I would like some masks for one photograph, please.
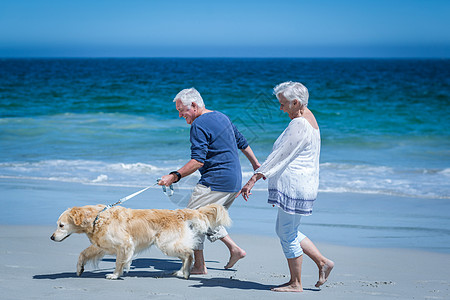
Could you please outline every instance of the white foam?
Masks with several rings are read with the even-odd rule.
[[[139,163],[133,163],[129,164],[123,163],[112,164],[111,163],[110,168],[114,170],[121,170],[133,172],[153,172],[162,171],[163,169],[153,165],[137,162]]]
[[[108,180],[108,176],[103,174],[100,175],[95,179],[92,181],[93,183],[106,182]]]
[[[443,175],[448,176],[450,177],[450,168],[447,168],[443,170],[438,172],[438,173]]]

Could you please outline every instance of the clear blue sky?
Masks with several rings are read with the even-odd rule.
[[[303,0],[251,1],[240,0],[204,1],[187,0],[181,1],[157,0],[1,0],[0,5],[0,57],[22,56],[117,57],[203,56],[288,57],[450,57],[450,0],[361,0],[357,1],[343,0]]]

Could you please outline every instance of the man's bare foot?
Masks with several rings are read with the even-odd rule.
[[[290,285],[291,283],[291,281],[287,282],[283,284],[279,285],[273,288],[275,288],[284,287]]]
[[[231,255],[229,261],[224,267],[225,269],[229,269],[233,267],[237,261],[245,257],[246,256],[246,252],[242,249],[241,248],[237,248],[236,250],[231,251]]]
[[[330,260],[326,260],[328,261],[320,268],[319,269],[319,279],[315,285],[315,287],[319,287],[325,283],[327,281],[328,277],[334,266],[334,262]]]
[[[277,287],[271,289],[272,291],[279,292],[303,292],[303,290],[302,285],[292,283],[288,282],[289,283],[286,283]]]
[[[207,273],[207,269],[204,265],[204,267],[199,267],[193,266],[193,267],[190,272],[191,275],[206,275]]]

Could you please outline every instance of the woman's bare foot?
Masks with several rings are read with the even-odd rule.
[[[327,281],[328,277],[334,266],[334,262],[330,260],[327,260],[327,261],[323,266],[319,268],[319,279],[315,285],[315,287],[319,287],[325,283]]]
[[[233,267],[237,261],[245,257],[246,256],[246,252],[242,249],[241,248],[237,248],[237,249],[230,251],[231,256],[230,257],[229,261],[224,267],[225,269],[229,269]]]

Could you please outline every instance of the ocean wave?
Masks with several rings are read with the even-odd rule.
[[[157,167],[153,165],[142,163],[133,163],[129,164],[123,163],[119,163],[115,164],[111,164],[110,167],[113,170],[121,171],[134,172],[142,173],[151,172],[160,172],[164,170],[164,168],[158,167]]]
[[[348,193],[359,193],[442,199],[450,199],[450,189],[447,178],[450,174],[450,169],[406,169],[383,166],[377,166],[360,164],[356,165],[345,163],[321,163],[320,168],[320,179],[319,192]],[[59,181],[95,185],[142,187],[155,183],[157,179],[173,170],[180,168],[184,162],[179,160],[155,162],[150,163],[138,162],[132,163],[83,160],[45,160],[34,162],[0,162],[0,178],[38,180]],[[197,183],[200,177],[199,171],[177,183],[177,187],[181,189],[190,189]],[[253,171],[243,164],[244,169],[242,173],[243,185],[253,175]],[[253,190],[266,190],[268,181],[260,181]]]
[[[446,176],[450,176],[450,168],[447,168],[441,171],[439,171],[439,174],[445,175]]]
[[[387,189],[385,190],[375,189],[371,190],[366,188],[362,189],[345,187],[338,187],[334,188],[330,187],[324,188],[319,188],[319,193],[349,193],[362,194],[383,195],[387,196],[406,197],[418,198],[433,199],[450,199],[450,196],[446,195],[438,195],[434,193],[427,193],[417,194],[409,192],[403,192],[400,190],[391,190]]]
[[[320,181],[319,190],[326,192],[331,192],[346,193],[344,192],[378,194],[413,197],[434,198],[450,199],[450,187],[448,183],[448,177],[446,169],[401,168],[397,168],[386,166],[360,165],[356,165],[341,163],[324,163],[320,165]]]
[[[25,176],[16,176],[0,175],[0,179],[23,180],[44,181],[70,183],[74,183],[86,185],[103,186],[117,187],[121,187],[142,188],[147,186],[142,184],[119,183],[97,182],[94,180],[89,181],[81,180],[78,178],[51,177],[47,177]],[[155,184],[155,188],[158,188]]]
[[[0,163],[0,176],[4,178],[8,177],[13,178],[36,179],[42,180],[71,182],[87,184],[104,184],[124,186],[139,186],[148,181],[153,177],[160,176],[168,173],[173,168],[170,164],[166,168],[144,163],[111,163],[99,161],[81,160],[46,160],[35,162],[8,162]]]

